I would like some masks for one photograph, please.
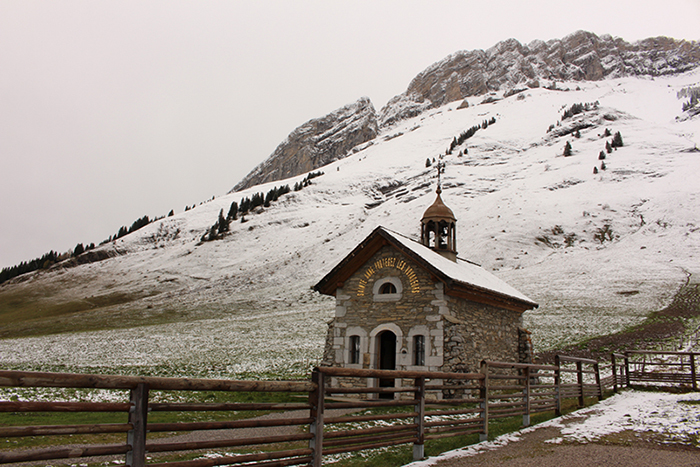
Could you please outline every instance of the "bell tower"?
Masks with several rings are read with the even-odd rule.
[[[443,256],[455,262],[457,258],[456,243],[456,219],[451,209],[445,205],[441,198],[440,174],[444,165],[438,162],[438,185],[436,191],[437,196],[434,202],[425,212],[421,220],[421,243],[437,252]]]

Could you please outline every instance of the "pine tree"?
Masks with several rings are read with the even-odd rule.
[[[593,173],[594,174],[598,174],[598,168],[594,166]]]
[[[221,209],[219,215],[218,219],[217,224],[214,224],[217,226],[218,234],[221,235],[229,231],[229,221],[223,217],[223,209]]]
[[[168,212],[168,217],[172,217],[174,214],[174,210],[171,209],[169,213]]]
[[[237,220],[238,206],[237,202],[233,201],[230,206],[229,213],[228,211],[227,219],[232,220]]]
[[[74,249],[73,252],[73,256],[77,256],[81,254],[85,251],[84,247],[82,243],[78,243]]]
[[[604,160],[606,157],[606,155],[604,151],[600,151],[598,158],[600,160]]]
[[[612,147],[609,141],[606,141],[605,149],[609,155],[612,151]]]
[[[619,131],[614,134],[612,142],[612,146],[613,148],[622,147],[623,145],[622,136],[621,138],[621,134]]]
[[[431,162],[430,158],[427,158],[426,161],[425,166],[426,168],[431,166]]]
[[[564,156],[567,157],[572,155],[572,148],[570,142],[567,141],[565,145],[565,147],[563,153]]]

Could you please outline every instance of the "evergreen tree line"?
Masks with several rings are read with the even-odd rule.
[[[52,250],[38,258],[28,261],[24,261],[17,265],[3,268],[0,272],[0,284],[20,275],[42,269],[47,269],[52,265],[68,256],[68,254],[60,255]]]
[[[3,268],[0,272],[0,284],[20,275],[42,269],[47,269],[52,265],[71,257],[75,257],[85,252],[95,248],[95,243],[90,243],[86,245],[79,243],[71,250],[62,254],[57,253],[52,250],[38,258],[28,261],[24,261],[17,265],[10,267]],[[166,216],[157,217],[150,220],[148,216],[143,216],[132,223],[131,227],[122,226],[114,236],[111,236],[101,242],[100,245],[113,241],[137,230],[152,222],[159,220]],[[167,216],[169,217],[175,215],[172,209]]]
[[[265,195],[261,192],[256,193],[249,198],[247,197],[241,199],[240,204],[235,201],[231,203],[227,216],[224,218],[223,209],[220,210],[217,220],[202,237],[202,241],[208,241],[213,240],[221,236],[230,230],[230,223],[238,218],[238,214],[241,213],[241,222],[245,222],[244,215],[259,206],[268,207],[274,202],[278,200],[280,196],[292,192],[288,184],[280,187],[274,187]]]
[[[311,184],[311,180],[322,175],[324,175],[324,172],[320,171],[316,171],[318,172],[310,172],[301,182],[297,182],[294,187],[294,191],[299,191],[303,189],[305,187]]]
[[[144,215],[144,216],[135,220],[129,228],[122,226],[115,235],[110,237],[99,244],[104,244],[118,239],[138,230],[152,222],[159,220],[166,216],[158,217],[153,219],[149,219],[148,215]],[[174,215],[174,212],[171,210],[168,216]]]
[[[229,231],[231,222],[238,219],[240,213],[241,222],[246,222],[244,215],[261,206],[266,207],[270,207],[271,203],[276,202],[282,195],[292,192],[289,185],[282,186],[273,188],[264,195],[260,192],[254,194],[250,197],[242,198],[239,203],[235,201],[231,203],[227,216],[224,217],[223,209],[221,209],[216,221],[201,238],[202,241],[210,241],[219,238]],[[321,171],[309,173],[301,182],[297,182],[294,187],[294,191],[299,191],[310,184],[312,179],[325,174]]]
[[[224,218],[223,209],[220,210],[217,220],[202,237],[201,241],[209,241],[217,239],[230,230],[230,223],[238,219],[239,213],[241,217],[241,222],[246,222],[244,215],[256,208],[262,206],[266,208],[276,201],[283,195],[291,192],[290,185],[284,185],[279,187],[275,187],[268,191],[264,196],[262,192],[256,193],[250,197],[241,198],[240,203],[235,201],[231,203],[227,216]],[[301,182],[297,182],[294,186],[294,191],[299,191],[311,184],[311,179],[324,175],[321,170],[316,172],[310,172]]]
[[[456,137],[454,137],[446,153],[448,155],[452,154],[453,150],[458,146],[462,145],[466,140],[470,138],[479,130],[488,128],[489,125],[496,123],[496,119],[497,118],[493,117],[489,120],[485,120],[479,125],[475,125],[466,130]]]
[[[591,103],[576,103],[572,105],[569,109],[566,109],[562,115],[562,120],[573,117],[573,116],[584,112],[584,111],[588,111],[597,109],[599,105],[598,101]]]

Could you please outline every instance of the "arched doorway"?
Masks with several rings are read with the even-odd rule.
[[[379,350],[377,363],[378,369],[389,370],[396,370],[396,349],[397,339],[395,334],[391,331],[386,330],[380,333],[377,337]],[[393,378],[379,378],[379,387],[395,387],[395,382]],[[380,394],[380,398],[394,399],[394,393],[389,393],[387,394]]]

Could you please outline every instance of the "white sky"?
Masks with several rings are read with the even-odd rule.
[[[11,266],[52,250],[65,251],[79,243],[98,243],[143,215],[156,216],[225,194],[300,124],[368,95],[378,111],[391,97],[404,91],[413,77],[431,64],[458,50],[485,49],[512,36],[521,42],[559,38],[580,29],[621,37],[628,41],[661,35],[690,40],[699,40],[700,0],[635,1],[591,0],[572,7],[561,1],[230,1],[56,1],[0,0],[0,267]]]

